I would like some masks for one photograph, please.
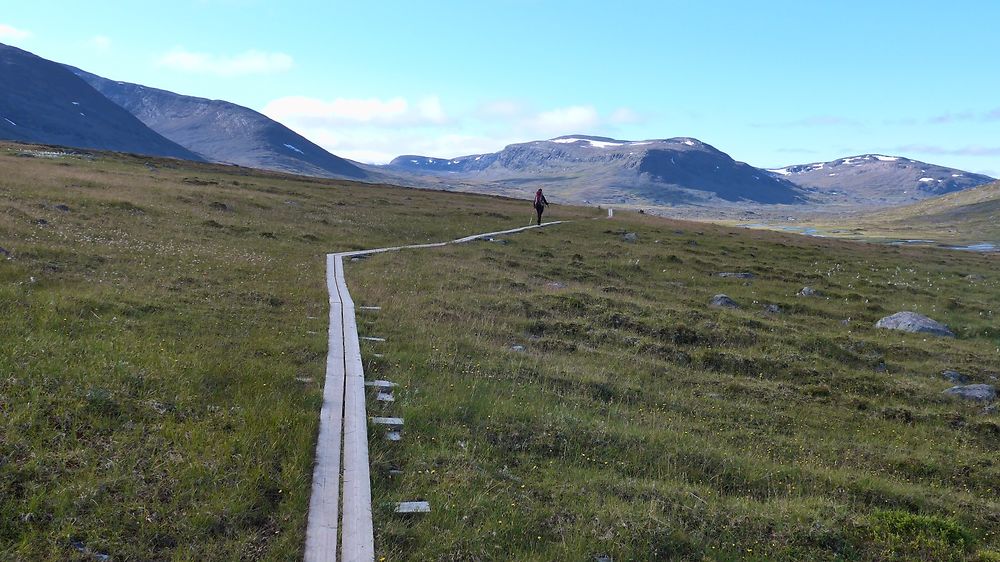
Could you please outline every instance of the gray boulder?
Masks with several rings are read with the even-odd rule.
[[[801,289],[797,294],[800,296],[809,297],[818,295],[818,291],[811,287],[807,286]]]
[[[727,278],[731,278],[750,279],[754,277],[754,274],[750,272],[718,272],[714,274],[719,277]]]
[[[738,303],[726,295],[724,294],[716,294],[710,301],[710,306],[714,307],[723,308],[739,308]]]
[[[633,232],[628,232],[623,235],[623,241],[632,243],[637,242],[638,238],[637,234]]]
[[[954,370],[945,370],[940,374],[948,381],[960,385],[965,384],[969,382],[969,378],[965,375]]]
[[[944,391],[944,393],[960,397],[964,399],[985,402],[989,402],[995,400],[997,395],[995,387],[985,384],[971,384],[973,385],[954,386]]]
[[[782,310],[779,305],[773,304],[768,304],[763,307],[764,311],[771,314],[778,314],[782,312]]]
[[[885,329],[891,329],[914,333],[924,333],[938,336],[949,337],[953,337],[956,335],[949,330],[947,326],[917,313],[909,311],[903,311],[880,319],[875,325],[876,328]]]

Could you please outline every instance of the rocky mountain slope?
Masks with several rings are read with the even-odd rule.
[[[833,161],[789,166],[767,170],[772,176],[785,179],[805,188],[815,191],[818,198],[826,201],[865,204],[875,204],[884,206],[905,204],[944,194],[963,190],[993,181],[990,177],[897,156],[867,154],[838,159]]]
[[[735,160],[711,146],[693,138],[679,138],[630,141],[582,135],[573,135],[511,145],[498,152],[447,159],[411,155],[398,157],[383,169],[413,179],[436,178],[440,181],[471,182],[512,192],[529,193],[539,186],[565,200],[599,203],[661,204],[719,202],[746,202],[770,204],[792,204],[804,201],[802,189],[789,181]]]
[[[281,124],[251,109],[225,101],[200,98],[130,83],[110,80],[72,67],[66,67],[109,99],[129,112],[158,133],[198,154],[209,161],[230,163],[255,168],[324,177],[343,177],[364,180],[369,174],[349,161],[332,154]]]
[[[193,160],[203,160],[198,155],[155,132],[130,113],[107,98],[62,66],[17,48],[0,44],[0,139],[116,151]]]

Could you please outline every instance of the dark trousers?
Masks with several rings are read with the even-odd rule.
[[[541,220],[544,209],[544,205],[540,204],[534,206],[537,214],[537,224],[539,225],[541,224]]]

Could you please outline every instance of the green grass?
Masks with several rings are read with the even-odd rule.
[[[884,239],[893,238],[916,239],[926,238],[953,243],[975,243],[985,241],[1000,242],[1000,182],[994,182],[986,185],[934,198],[903,207],[876,212],[862,217],[858,222],[857,228],[865,235]]]
[[[356,300],[381,304],[382,312],[363,317],[362,329],[389,337],[378,349],[385,357],[368,359],[370,374],[403,384],[392,410],[407,419],[403,443],[372,440],[378,551],[388,559],[523,560],[586,560],[605,553],[617,560],[674,559],[925,559],[973,559],[998,544],[998,419],[978,406],[946,399],[941,370],[954,367],[985,383],[1000,369],[1000,341],[993,312],[1000,271],[996,258],[926,249],[884,247],[624,216],[616,221],[584,221],[510,238],[507,245],[486,244],[378,257],[350,266],[348,275]],[[946,340],[874,330],[876,319],[902,309],[919,310],[951,325],[959,338]],[[879,517],[890,510],[955,531],[963,541],[939,540],[918,526],[890,525]],[[435,510],[424,518],[401,520],[391,514],[391,502],[426,498]],[[708,298],[723,291],[744,305],[737,311],[709,309]],[[711,276],[717,271],[754,271],[751,281]],[[795,297],[804,284],[821,290],[822,298]],[[625,229],[640,234],[636,245],[621,241]],[[778,315],[762,311],[771,302],[783,308]],[[389,468],[402,468],[403,476],[390,478]]]
[[[822,236],[846,239],[880,242],[893,242],[901,240],[927,240],[931,244],[954,245],[966,245],[988,242],[1000,246],[1000,181],[989,184],[924,200],[909,205],[863,213],[847,213],[835,216],[821,215],[801,223],[788,224],[777,221],[769,227],[774,229],[814,227]],[[728,225],[740,222],[729,220]]]
[[[940,370],[953,367],[984,383],[1000,370],[1000,342],[994,311],[1000,276],[997,257],[927,249],[887,247],[624,215],[613,220],[584,220],[489,242],[376,256],[348,264],[347,279],[356,302],[384,307],[358,316],[361,334],[387,336],[387,343],[364,344],[367,375],[400,382],[395,405],[370,409],[406,418],[403,442],[389,444],[371,427],[376,548],[388,560],[587,560],[604,553],[616,559],[997,560],[1000,420],[979,406],[946,398]],[[527,202],[297,178],[242,169],[108,155],[54,160],[16,157],[19,147],[0,146],[0,245],[13,254],[0,267],[0,558],[61,561],[108,553],[115,560],[290,560],[301,556],[326,348],[324,252],[442,240],[480,231],[523,226],[531,212]],[[948,323],[959,337],[946,340],[874,330],[874,320],[906,308]],[[429,499],[433,513],[410,519],[392,514],[393,501]],[[744,305],[739,311],[707,308],[708,298],[722,291]],[[594,217],[597,210],[554,207],[553,219]],[[752,280],[712,277],[717,271],[754,271]],[[804,284],[819,289],[822,297],[795,297]],[[622,242],[624,231],[639,233],[637,244]]]
[[[327,305],[324,252],[409,242],[436,241],[525,222],[532,211],[527,203],[337,182],[306,180],[239,169],[119,156],[49,159],[19,157],[20,147],[0,146],[0,244],[12,257],[0,262],[0,520],[0,558],[23,560],[87,559],[77,546],[121,560],[289,560],[301,556],[326,353]]]

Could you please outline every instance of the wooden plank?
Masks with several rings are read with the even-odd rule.
[[[375,342],[385,342],[386,340],[387,339],[380,337],[364,336],[359,338],[362,339],[360,340]]]
[[[379,389],[390,389],[394,388],[398,386],[398,384],[390,381],[384,380],[375,380],[371,381],[366,381],[365,386],[369,387],[373,387]]]
[[[327,368],[306,533],[305,560],[311,562],[336,561],[338,553],[347,562],[374,560],[374,542],[371,509],[370,472],[367,442],[367,417],[365,409],[364,376],[355,316],[355,306],[345,283],[343,258],[357,257],[363,259],[375,254],[406,249],[431,248],[473,241],[487,237],[518,232],[539,227],[532,226],[459,238],[452,241],[327,254],[327,285],[330,303]],[[402,418],[381,418],[399,424],[388,426],[386,437],[392,440],[401,440]],[[365,337],[365,341],[384,342],[385,338]],[[359,307],[368,311],[382,310],[377,306]],[[544,227],[562,223],[556,221],[540,225]],[[340,510],[339,499],[343,497],[343,506]],[[338,550],[338,526],[341,537]],[[390,392],[379,393],[391,396]]]
[[[424,513],[428,513],[431,511],[429,502],[425,501],[409,501],[405,502],[398,502],[395,507],[395,512],[401,514]]]
[[[402,418],[386,417],[375,417],[371,418],[373,424],[379,425],[383,425],[391,429],[395,429],[397,430],[402,428],[404,424],[404,420]]]
[[[327,281],[329,297],[329,307],[328,354],[314,470],[306,533],[304,560],[308,562],[336,562],[337,558],[342,422],[345,377],[343,341],[343,313],[339,287],[336,280],[337,259],[333,256],[327,256]]]
[[[374,538],[371,499],[371,488],[365,396],[364,375],[359,339],[356,324],[354,304],[346,285],[342,268],[337,271],[343,305],[345,381],[343,487],[342,560],[352,562],[370,562],[374,560]]]

